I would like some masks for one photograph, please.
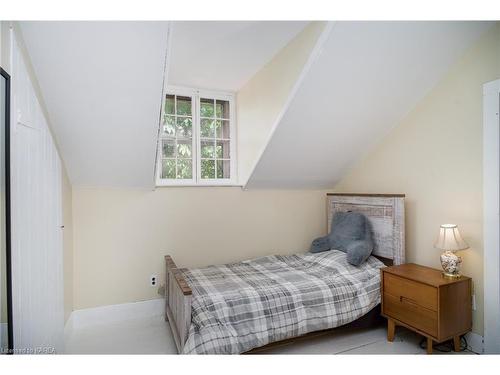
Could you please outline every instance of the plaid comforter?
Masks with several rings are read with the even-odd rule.
[[[181,270],[193,291],[192,312],[192,321],[183,352],[187,354],[220,354],[241,353],[274,342],[302,335],[311,332],[340,326],[355,320],[368,312],[380,302],[380,268],[385,265],[372,256],[358,268],[347,263],[345,253],[333,250],[316,254],[311,253],[286,256],[269,256],[242,262],[196,269],[187,269]]]

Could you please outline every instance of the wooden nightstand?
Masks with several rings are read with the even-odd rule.
[[[414,264],[404,264],[397,266],[392,266],[381,269],[382,315],[388,319],[388,341],[393,341],[396,325],[404,326],[427,337],[427,353],[432,353],[433,340],[439,343],[453,338],[455,351],[460,350],[460,336],[471,330],[472,322],[471,278],[463,276],[455,279],[444,278],[440,270]]]

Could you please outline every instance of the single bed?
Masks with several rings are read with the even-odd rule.
[[[309,335],[342,326],[369,323],[378,317],[380,298],[380,269],[386,265],[404,263],[404,195],[327,194],[327,220],[329,229],[334,212],[351,211],[362,212],[370,221],[373,227],[375,248],[371,257],[358,268],[347,263],[345,253],[335,250],[314,254],[309,253],[283,256],[276,255],[223,265],[194,269],[178,269],[170,256],[166,255],[166,318],[169,322],[179,353],[190,354],[232,354],[256,351],[279,342]]]

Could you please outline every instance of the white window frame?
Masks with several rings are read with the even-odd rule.
[[[236,119],[235,94],[231,92],[226,92],[198,89],[176,86],[167,86],[166,92],[162,99],[162,109],[160,130],[158,136],[156,174],[156,185],[160,187],[171,186],[237,186],[237,175],[236,128]],[[192,155],[193,175],[192,179],[161,179],[162,161],[162,129],[166,98],[167,95],[190,96],[192,99],[191,104],[193,129],[192,130]],[[224,100],[229,102],[230,110],[229,124],[230,132],[229,146],[230,148],[230,178],[226,179],[201,179],[201,171],[200,112],[200,98],[206,98],[218,100]]]

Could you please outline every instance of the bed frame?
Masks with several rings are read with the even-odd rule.
[[[332,218],[335,213],[350,211],[363,213],[370,221],[373,229],[375,246],[372,254],[387,265],[397,265],[405,262],[405,245],[404,194],[361,194],[329,193],[327,197],[327,228],[330,228]],[[192,291],[170,255],[166,255],[165,318],[169,323],[179,353],[182,353],[191,322]],[[295,338],[269,344],[263,347],[254,349],[246,353],[257,353],[269,348],[286,344],[292,341],[309,337],[315,337],[337,329],[368,327],[380,322],[380,305],[359,319],[344,326],[318,332],[314,332]]]

